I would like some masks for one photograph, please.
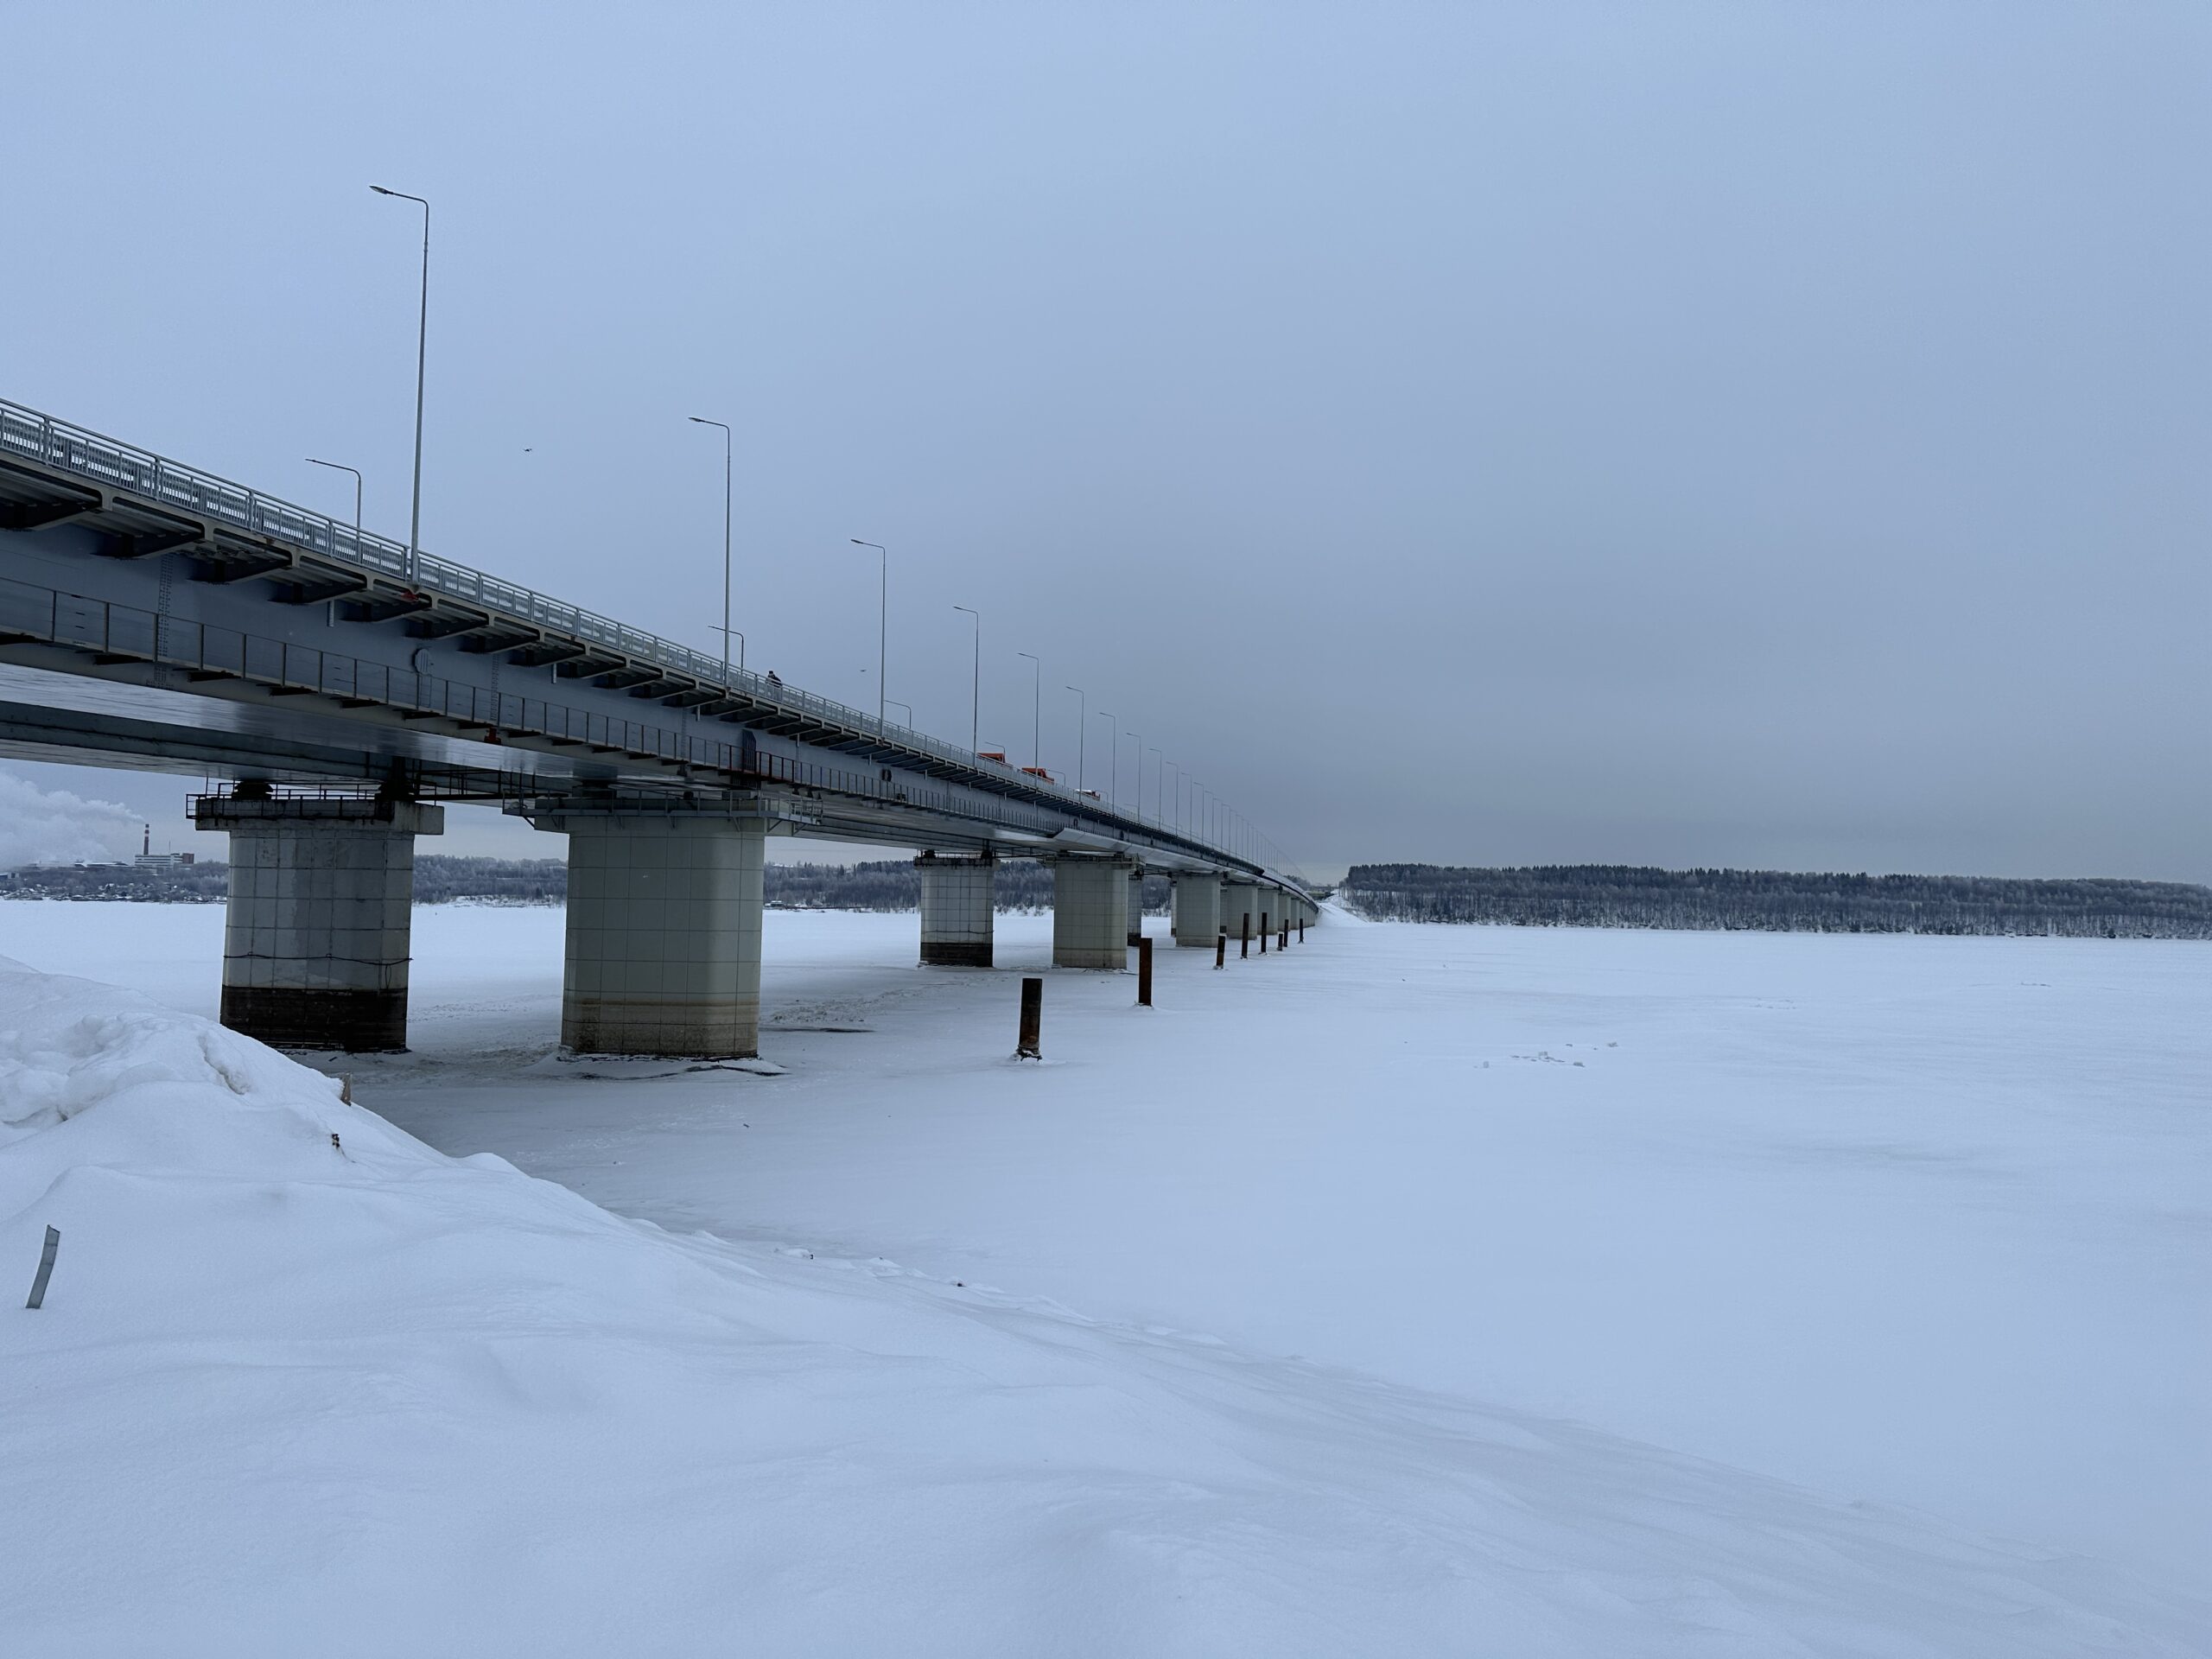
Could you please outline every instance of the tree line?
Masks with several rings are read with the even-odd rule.
[[[805,863],[766,866],[764,885],[767,903],[783,907],[914,912],[919,907],[920,873],[911,861],[862,861],[850,866]],[[996,866],[994,880],[995,907],[1001,912],[1049,912],[1052,906],[1052,877],[1049,867],[1032,861],[1002,861]],[[1171,884],[1165,876],[1147,875],[1144,883],[1144,908],[1150,913],[1165,913],[1170,906]]]
[[[228,867],[221,861],[159,868],[116,864],[29,868],[0,874],[0,899],[220,903],[227,897]],[[416,904],[561,905],[567,896],[567,867],[560,859],[521,860],[418,853],[414,860],[413,897]],[[763,872],[766,902],[779,907],[898,912],[919,909],[920,874],[909,860],[842,864],[768,864]],[[1048,868],[1031,861],[1007,861],[997,865],[995,880],[995,906],[1002,912],[1046,912],[1052,906],[1052,880]],[[1147,876],[1145,885],[1146,909],[1165,913],[1171,893],[1166,877]]]
[[[1358,913],[1376,918],[1421,922],[1662,929],[2182,938],[2212,938],[2212,888],[2188,884],[2127,880],[2023,880],[1980,877],[1823,874],[1583,865],[1510,868],[1459,868],[1415,864],[1352,866],[1340,895]]]

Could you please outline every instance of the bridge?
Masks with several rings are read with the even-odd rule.
[[[359,1050],[404,1047],[414,840],[442,830],[444,803],[489,804],[569,842],[562,1040],[575,1051],[713,1057],[757,1053],[765,839],[773,834],[914,849],[921,877],[920,961],[988,967],[993,948],[992,870],[1004,857],[1039,858],[1053,870],[1055,966],[1121,969],[1139,931],[1143,874],[1173,876],[1174,942],[1194,948],[1319,920],[1318,906],[1242,822],[1192,826],[1146,815],[385,537],[16,404],[0,400],[0,755],[176,772],[228,784],[193,801],[195,823],[232,838],[221,1010],[224,1023],[279,1045]]]

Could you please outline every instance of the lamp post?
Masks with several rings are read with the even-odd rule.
[[[734,440],[731,429],[727,423],[691,416],[690,422],[718,428],[725,435],[725,487],[724,582],[721,631],[723,638],[723,677],[726,686],[728,679],[731,607],[731,585],[732,483],[734,460]]]
[[[980,658],[980,612],[971,607],[956,605],[951,608],[969,614],[975,620],[975,645],[971,688],[971,753],[979,750]]]
[[[361,529],[363,476],[359,470],[344,464],[309,457],[305,459],[309,463],[351,474],[354,481],[355,509],[353,518],[354,542],[353,546],[355,556],[359,556]]]
[[[1115,718],[1111,713],[1102,709],[1101,717],[1108,721],[1109,728],[1109,786],[1107,798],[1109,805],[1117,804],[1118,764],[1118,740],[1113,735],[1116,728],[1114,723]]]
[[[1033,661],[1033,769],[1040,768],[1041,734],[1041,661],[1033,654],[1020,651],[1015,654]]]
[[[410,583],[416,582],[419,560],[419,535],[427,334],[427,295],[430,221],[430,205],[426,199],[372,184],[372,191],[381,195],[416,202],[423,210],[423,228],[420,314],[418,322],[418,365],[410,532],[405,575]]]
[[[909,731],[912,729],[913,715],[912,706],[898,700],[887,700],[887,705],[900,707],[906,713],[906,724]]]
[[[1087,737],[1087,696],[1081,689],[1069,685],[1063,688],[1077,694],[1079,699],[1078,748],[1078,792],[1084,789],[1084,762]]]
[[[1133,740],[1136,751],[1136,760],[1133,766],[1133,771],[1136,796],[1135,811],[1139,819],[1142,817],[1141,763],[1145,749],[1141,736],[1134,732],[1123,734]]]
[[[882,545],[857,538],[849,538],[854,544],[874,549],[880,555],[880,645],[879,664],[879,738],[882,738],[885,729],[885,667],[887,658],[887,550]]]

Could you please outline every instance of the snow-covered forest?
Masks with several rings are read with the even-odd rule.
[[[1341,893],[1345,902],[1372,918],[1427,922],[1701,930],[2187,938],[2212,938],[2212,888],[2180,883],[2125,880],[2018,880],[1982,877],[1818,874],[1583,865],[1503,868],[1377,863],[1351,867]]]
[[[130,900],[181,903],[222,903],[228,893],[228,868],[220,861],[184,866],[148,867],[111,863],[29,868],[0,874],[0,899]],[[771,905],[806,908],[911,912],[918,908],[919,877],[910,861],[881,861],[852,864],[767,864],[764,878],[765,897]],[[560,905],[567,895],[567,865],[556,859],[518,860],[418,853],[415,860],[414,897],[418,905],[463,902]],[[1004,912],[1050,910],[1052,879],[1046,867],[1025,860],[1001,863],[995,877],[996,907]],[[1151,876],[1146,881],[1145,903],[1148,912],[1166,913],[1171,890],[1165,876]]]

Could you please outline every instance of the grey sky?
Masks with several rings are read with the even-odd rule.
[[[1690,863],[2212,879],[2205,628],[2212,610],[2212,10],[2200,4],[1547,4],[1516,6],[868,7],[10,8],[6,55],[52,71],[11,78],[0,206],[0,393],[334,511],[352,498],[308,454],[362,466],[373,526],[405,533],[418,221],[372,181],[435,200],[425,544],[707,648],[720,600],[721,448],[694,413],[738,429],[739,611],[751,664],[872,706],[875,539],[892,548],[891,693],[947,737],[968,734],[969,603],[985,613],[983,739],[1029,758],[1031,650],[1043,657],[1045,763],[1073,767],[1077,683],[1318,870],[1364,859]]]

